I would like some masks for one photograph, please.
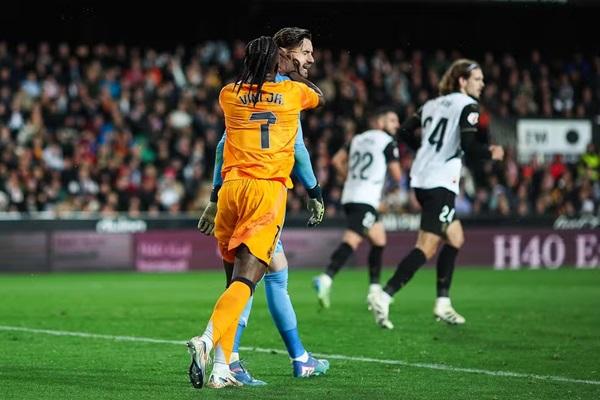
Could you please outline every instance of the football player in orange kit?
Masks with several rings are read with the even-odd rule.
[[[243,71],[237,82],[226,85],[221,91],[219,101],[224,113],[227,136],[224,149],[224,158],[222,170],[224,182],[219,192],[217,213],[214,232],[223,260],[233,272],[230,284],[217,302],[206,329],[202,335],[191,338],[188,345],[192,360],[189,370],[190,380],[194,387],[201,388],[204,384],[210,352],[218,342],[228,362],[232,350],[238,319],[254,289],[256,283],[261,279],[269,265],[284,222],[287,193],[287,188],[292,188],[290,176],[294,163],[294,145],[299,123],[299,113],[303,110],[314,108],[324,103],[322,91],[298,72],[300,66],[283,50],[278,47],[272,38],[263,36],[247,44]],[[275,83],[275,77],[279,68],[288,74],[291,80]],[[219,387],[236,384],[232,375],[230,382],[219,380],[210,386]],[[279,66],[280,53],[283,66]]]

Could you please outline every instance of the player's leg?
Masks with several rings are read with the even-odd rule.
[[[239,345],[244,331],[247,325],[249,318],[253,302],[253,296],[251,296],[246,305],[239,319],[236,333],[234,343],[233,351],[230,358],[230,362],[233,362],[239,360]],[[234,264],[227,262],[223,259],[224,268],[226,275],[227,288],[231,282],[233,271]],[[215,363],[216,365],[219,361],[215,355]]]
[[[265,276],[265,288],[268,307],[274,322],[284,342],[289,355],[292,360],[293,368],[293,373],[295,377],[305,377],[325,374],[329,367],[329,361],[313,358],[305,349],[300,338],[295,311],[292,304],[288,291],[288,263],[281,242],[278,242],[277,248],[270,265],[269,271]]]
[[[429,259],[433,256],[441,240],[439,236],[432,233],[420,230],[418,236],[417,243],[411,252],[400,262],[391,278],[389,279],[381,292],[369,294],[368,299],[369,308],[373,311],[375,317],[376,323],[385,328],[392,329],[393,325],[389,319],[389,307],[396,292],[406,285],[414,275],[417,270]]]
[[[368,236],[371,244],[371,248],[368,257],[369,281],[369,293],[381,291],[382,288],[380,283],[381,273],[383,262],[383,252],[387,242],[386,232],[382,222],[378,221],[372,227],[369,231]]]
[[[242,360],[240,359],[239,352],[240,345],[243,333],[248,324],[249,317],[253,301],[253,296],[251,296],[246,307],[239,318],[234,340],[232,352],[229,361],[228,369],[234,376],[237,381],[247,386],[259,386],[266,385],[266,382],[254,378],[247,369]],[[215,366],[217,363],[217,356],[215,352]]]
[[[250,313],[252,308],[253,300],[253,296],[251,296],[239,319],[235,337],[233,350],[230,359],[230,363],[232,363],[240,360],[239,353],[239,349],[241,341],[244,331],[248,324]]]
[[[412,251],[400,262],[393,276],[389,279],[384,288],[384,292],[392,296],[409,282],[417,271],[425,262],[433,257],[442,238],[436,234],[420,230],[418,236],[416,244]]]
[[[376,221],[377,217],[376,210],[371,206],[364,204],[357,204],[351,203],[344,205],[348,225],[341,242],[337,249],[332,253],[330,264],[327,266],[326,271],[313,279],[313,284],[316,291],[319,302],[323,308],[328,308],[330,305],[330,293],[333,279],[359,245],[366,234]]]
[[[215,354],[213,371],[212,376],[218,371],[223,371],[222,376],[229,375],[225,371],[233,373],[235,380],[247,386],[258,386],[265,385],[265,382],[252,377],[245,367],[239,356],[239,348],[244,331],[247,326],[253,302],[253,296],[251,296],[246,305],[238,321],[234,339],[233,348],[228,363],[220,345],[215,348]],[[225,270],[228,277],[230,283],[233,272],[233,265],[224,261]]]
[[[235,379],[231,379],[230,364],[239,360],[238,349],[239,351],[239,343],[244,330],[247,324],[253,301],[253,296],[251,296],[246,305],[238,321],[234,341],[233,349],[229,361],[226,358],[225,353],[220,342],[215,347],[213,369],[207,386],[212,387],[236,386],[240,383],[245,384],[247,383],[242,381],[234,374]],[[226,287],[228,287],[232,279],[234,264],[223,260],[224,268],[226,275]]]
[[[192,356],[192,362],[189,373],[191,381],[194,387],[199,388],[203,386],[211,350],[218,344],[220,348],[218,357],[223,359],[222,366],[227,365],[232,351],[238,319],[254,291],[255,284],[260,280],[266,269],[263,262],[251,254],[245,244],[236,249],[235,264],[231,283],[216,303],[207,327],[202,335],[192,338],[188,343],[188,347]],[[210,386],[216,388],[239,385],[231,375],[227,373],[229,369],[216,367],[210,377]]]
[[[439,253],[437,261],[437,296],[434,308],[434,315],[438,320],[442,320],[450,324],[462,324],[466,322],[464,317],[457,313],[452,306],[450,299],[449,292],[450,288],[457,255],[464,242],[464,233],[460,221],[454,220],[447,229],[446,234],[446,242]]]
[[[375,294],[369,297],[369,304],[375,316],[376,322],[383,327],[392,329],[393,325],[388,318],[390,304],[395,293],[407,284],[421,266],[435,255],[447,227],[447,222],[439,217],[445,203],[444,192],[440,192],[437,188],[427,190],[415,189],[415,193],[422,208],[421,219],[421,228],[418,235],[416,245],[411,251],[398,265],[393,275],[386,284],[383,290],[379,295]]]
[[[330,308],[330,292],[334,277],[339,271],[362,241],[362,236],[351,230],[346,230],[340,244],[332,254],[330,263],[327,267],[325,272],[319,275],[313,279],[313,286],[316,290],[319,303],[323,308]]]
[[[229,289],[233,274],[235,257],[235,253],[228,251],[228,245],[229,241],[234,231],[237,219],[235,216],[236,211],[234,207],[230,207],[232,203],[224,200],[232,196],[231,183],[223,186],[223,190],[219,196],[217,212],[215,219],[215,227],[219,229],[215,231],[215,235],[222,258],[226,277],[226,290]],[[196,336],[190,339],[187,343],[190,354],[192,359],[188,371],[190,381],[195,388],[202,388],[208,379],[207,371],[211,362],[210,355],[210,351],[214,344],[212,337],[213,323],[210,319],[202,336]],[[224,363],[225,356],[221,348],[218,353],[222,355]]]
[[[211,350],[216,344],[220,344],[227,364],[231,354],[238,320],[254,290],[255,285],[263,276],[269,263],[285,217],[286,189],[280,182],[253,180],[227,181],[220,190],[218,211],[215,223],[215,233],[223,259],[229,262],[235,262],[231,283],[216,303],[213,313],[202,336],[192,338],[188,343],[193,363],[190,367],[190,379],[194,387],[201,388],[206,374],[206,364]]]
[[[234,316],[233,322],[229,323],[229,327],[219,340],[212,337],[216,345],[215,361],[207,386],[214,388],[222,388],[228,386],[242,386],[242,382],[238,381],[230,370],[229,366],[231,357],[233,350],[239,319],[243,310],[228,311],[224,307],[221,313],[217,315],[217,305],[210,320],[221,318],[223,327],[227,324],[227,318]],[[244,304],[245,309],[252,296],[255,286],[261,278],[265,271],[265,266],[263,262],[254,256],[249,248],[243,244],[238,247],[236,254],[236,262],[234,268],[232,281],[230,287],[240,281],[244,283],[252,283],[252,291]],[[240,291],[232,292],[239,296]],[[228,301],[238,300],[236,299],[230,299]],[[234,312],[238,312],[237,316]]]
[[[333,280],[335,276],[341,269],[355,250],[360,244],[362,240],[362,235],[353,230],[347,229],[345,231],[341,242],[333,253],[332,253],[330,262],[326,269],[325,274],[329,276]]]

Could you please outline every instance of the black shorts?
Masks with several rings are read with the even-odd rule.
[[[375,208],[370,205],[361,203],[348,203],[343,206],[347,217],[347,228],[357,233],[362,236],[366,236],[373,224],[379,220],[379,214]]]
[[[421,214],[420,229],[424,231],[433,233],[442,237],[446,237],[446,229],[455,218],[455,193],[445,188],[437,187],[438,188],[426,189],[414,188],[416,197],[422,209]]]

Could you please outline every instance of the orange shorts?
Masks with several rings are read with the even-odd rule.
[[[219,192],[217,214],[215,220],[215,229],[214,234],[218,243],[222,259],[233,264],[237,248],[242,244],[246,245],[254,256],[269,265],[285,220],[287,189],[284,184],[278,181],[255,179],[238,179],[224,182]]]

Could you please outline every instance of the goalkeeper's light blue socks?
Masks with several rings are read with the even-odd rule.
[[[280,271],[266,274],[264,277],[267,302],[272,318],[276,325],[285,344],[290,357],[293,359],[302,358],[306,358],[307,355],[299,336],[296,315],[288,293],[288,269],[286,268]]]
[[[238,325],[235,336],[233,349],[231,357],[229,362],[234,362],[239,360],[239,347],[242,335],[248,323],[250,313],[252,306],[253,300],[253,296],[251,296],[248,301],[238,321]]]
[[[300,339],[297,327],[297,319],[287,290],[288,282],[288,269],[286,268],[278,272],[267,273],[264,277],[266,296],[269,310],[273,320],[284,342],[289,355],[294,360],[306,362],[308,355]],[[239,357],[239,348],[242,335],[248,323],[249,315],[252,307],[253,297],[250,297],[243,312],[239,319],[230,362],[238,361]]]

